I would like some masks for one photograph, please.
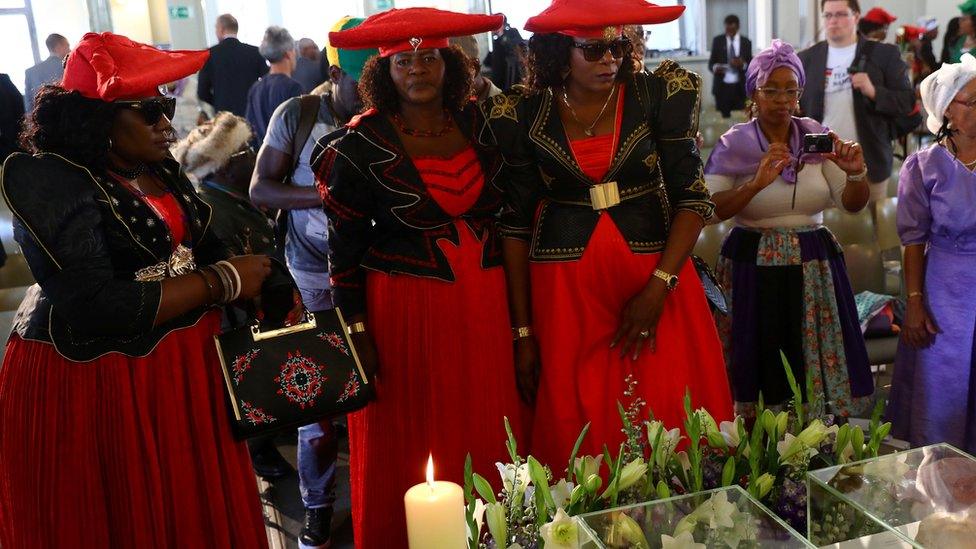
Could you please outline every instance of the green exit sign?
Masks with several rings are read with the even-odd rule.
[[[172,19],[188,19],[193,16],[192,10],[190,6],[180,5],[175,6],[168,6],[169,16]]]

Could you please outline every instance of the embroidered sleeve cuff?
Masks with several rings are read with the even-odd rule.
[[[712,215],[714,211],[714,204],[709,201],[684,201],[677,204],[675,208],[678,211],[690,211],[700,216],[703,220],[707,221]]]

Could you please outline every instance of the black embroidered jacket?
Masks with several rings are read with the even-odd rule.
[[[436,243],[440,238],[459,245],[459,238],[454,218],[443,210],[428,192],[416,168],[404,150],[394,128],[386,117],[371,110],[356,117],[346,127],[320,139],[313,152],[312,163],[329,222],[329,249],[330,273],[335,303],[348,318],[365,311],[365,269],[388,273],[400,273],[454,282],[454,275],[446,257]],[[470,138],[484,174],[484,187],[475,204],[460,217],[477,238],[484,242],[482,268],[501,266],[501,258],[495,222],[502,205],[502,195],[496,181],[502,162],[493,149],[477,142],[474,134],[481,125],[477,107],[472,104],[454,116],[459,129]]]
[[[72,360],[87,361],[113,351],[132,356],[146,356],[168,332],[195,324],[205,311],[201,308],[153,328],[161,296],[160,281],[136,281],[136,272],[170,259],[173,241],[167,226],[146,203],[106,174],[91,171],[56,154],[45,153],[37,155],[14,154],[5,161],[0,182],[4,197],[14,215],[14,235],[38,284],[30,289],[17,314],[13,328],[22,338],[53,343],[60,354]],[[211,208],[199,198],[177,162],[169,158],[151,168],[182,206],[188,227],[186,245],[192,249],[197,265],[206,265],[228,257],[225,245],[210,232]]]
[[[668,60],[652,73],[639,72],[625,85],[622,122],[612,163],[601,183],[617,182],[621,202],[606,211],[635,253],[651,253],[663,250],[675,211],[690,210],[707,219],[714,209],[704,182],[702,163],[695,142],[700,104],[701,77]],[[526,96],[517,88],[482,102],[483,117],[486,121],[479,136],[482,142],[497,145],[505,161],[500,179],[506,194],[506,206],[499,224],[502,236],[531,241],[530,258],[535,261],[566,261],[580,258],[601,214],[591,206],[589,192],[593,184],[576,163],[558,113],[557,99],[551,91]]]

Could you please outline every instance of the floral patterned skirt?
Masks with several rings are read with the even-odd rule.
[[[765,403],[772,405],[783,403],[792,396],[780,353],[785,354],[795,378],[804,390],[808,375],[815,395],[804,395],[807,401],[820,400],[834,412],[845,416],[865,412],[872,394],[873,385],[867,353],[841,248],[829,230],[819,225],[791,228],[756,229],[736,227],[724,242],[716,273],[726,292],[731,314],[717,318],[737,409],[746,414],[762,393]]]

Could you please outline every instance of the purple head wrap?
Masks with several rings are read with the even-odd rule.
[[[793,71],[801,88],[805,85],[805,74],[802,63],[791,45],[778,39],[774,39],[770,47],[763,50],[754,56],[747,69],[745,84],[747,96],[751,97],[756,88],[765,84],[770,74],[776,69],[782,67],[788,67]]]

